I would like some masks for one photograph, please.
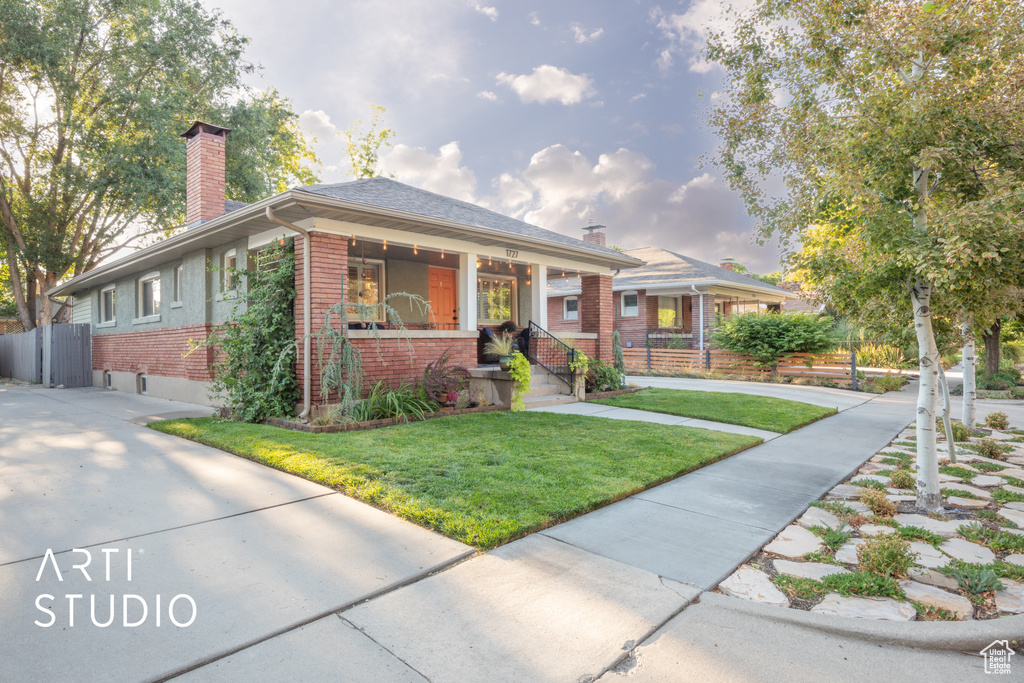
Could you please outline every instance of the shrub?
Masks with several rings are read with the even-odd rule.
[[[879,576],[899,579],[905,576],[908,570],[914,563],[917,554],[910,550],[909,542],[898,534],[887,534],[869,538],[857,548],[859,567],[863,570]]]
[[[441,405],[453,405],[457,402],[460,395],[464,393],[469,383],[470,375],[467,368],[455,365],[450,362],[450,353],[446,350],[438,359],[428,364],[424,369],[422,385],[427,397]]]
[[[590,360],[586,379],[587,391],[605,391],[618,390],[624,386],[624,375],[620,372],[612,365],[602,360]]]
[[[914,474],[909,469],[900,469],[892,472],[889,476],[890,483],[893,488],[902,489],[911,489],[915,487],[916,483]]]
[[[877,393],[881,394],[891,391],[899,391],[909,380],[904,376],[897,373],[886,373],[885,375],[879,376],[874,376],[864,379],[861,383],[861,389],[867,393]]]
[[[888,597],[896,599],[902,599],[906,596],[893,578],[861,571],[842,574],[833,574],[824,577],[821,582],[824,587],[847,597],[851,596],[870,597]]]
[[[971,450],[984,457],[999,460],[1003,460],[1009,452],[1013,450],[1013,447],[1006,444],[1002,444],[995,440],[990,438],[982,438],[967,446]]]
[[[864,489],[860,497],[860,501],[865,505],[876,515],[883,517],[892,517],[896,512],[896,505],[887,498],[885,491],[880,491],[876,489]]]
[[[779,574],[774,580],[775,585],[791,598],[807,600],[814,600],[822,596],[826,592],[825,588],[821,582],[811,579],[795,577]]]
[[[834,551],[838,550],[849,538],[851,534],[841,529],[832,529],[819,526],[813,526],[810,530],[823,539],[824,544],[830,549]]]
[[[408,423],[409,417],[422,418],[425,413],[432,412],[435,408],[435,404],[421,395],[418,388],[415,389],[409,385],[405,385],[397,389],[390,389],[385,381],[381,379],[371,390],[365,401],[369,406],[362,409],[372,413],[372,419],[400,418]]]
[[[520,412],[525,410],[525,394],[529,392],[531,384],[532,373],[529,361],[521,352],[515,350],[509,363],[509,369],[508,371],[514,382],[510,408],[514,412]]]
[[[620,374],[625,375],[626,370],[625,369],[624,356],[621,341],[621,336],[618,330],[614,330],[611,337],[613,356],[613,364],[615,368]]]
[[[987,427],[996,430],[1006,430],[1009,426],[1008,416],[1004,412],[998,411],[987,415],[984,422]]]
[[[1024,398],[1024,387],[1018,387],[1010,388],[1010,398],[1019,400]]]
[[[901,349],[895,345],[866,343],[860,346],[856,352],[857,364],[862,367],[896,369],[907,367],[909,364]]]
[[[937,547],[946,541],[944,537],[916,526],[908,525],[901,526],[896,530],[900,537],[908,541],[923,541]]]
[[[831,348],[832,342],[831,332],[833,323],[830,319],[808,314],[789,314],[752,312],[718,319],[713,336],[715,344],[731,351],[751,356],[764,366],[772,365],[785,354],[802,352],[815,353],[825,352]]]
[[[995,571],[991,568],[954,561],[946,569],[945,573],[956,581],[964,591],[976,595],[1005,589],[1003,585]]]

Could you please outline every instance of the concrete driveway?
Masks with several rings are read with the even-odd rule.
[[[141,425],[154,418],[208,414],[209,408],[95,389],[47,390],[36,387],[0,387],[0,680],[151,680],[181,672],[415,580],[473,553],[472,549],[309,482],[200,445],[149,430]]]

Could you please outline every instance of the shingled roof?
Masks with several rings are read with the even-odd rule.
[[[336,199],[380,208],[401,211],[421,216],[460,223],[466,225],[500,230],[517,235],[551,241],[578,248],[585,248],[604,255],[620,257],[620,253],[606,247],[595,245],[530,224],[484,208],[477,205],[427,191],[383,177],[375,177],[335,184],[321,184],[302,187],[297,190]]]
[[[683,287],[690,284],[734,286],[749,289],[754,289],[788,298],[795,298],[794,294],[786,290],[737,272],[690,257],[657,247],[644,247],[623,252],[646,262],[646,265],[621,271],[613,280],[613,289],[618,291],[678,284]],[[563,280],[549,281],[549,295],[556,296],[578,292],[580,287],[579,278],[568,278]]]

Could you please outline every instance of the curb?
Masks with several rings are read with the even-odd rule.
[[[705,592],[700,596],[699,603],[741,615],[760,618],[785,624],[820,631],[842,637],[890,645],[898,645],[920,649],[945,650],[977,653],[996,640],[1009,640],[1012,647],[1019,649],[1024,643],[1024,614],[990,620],[961,622],[899,622],[838,617],[767,605],[715,593]]]

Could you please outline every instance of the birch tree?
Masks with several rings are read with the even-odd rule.
[[[716,158],[731,185],[741,192],[763,238],[777,234],[791,252],[806,247],[797,258],[832,299],[851,302],[849,307],[912,324],[919,348],[920,380],[917,410],[917,503],[928,512],[942,507],[937,468],[936,425],[940,360],[935,331],[937,313],[947,321],[960,317],[969,324],[990,314],[994,299],[1020,285],[1024,244],[1020,223],[1024,201],[1024,30],[1024,5],[1000,0],[758,0],[752,9],[735,20],[731,30],[711,34],[705,56],[726,69],[726,85],[715,99],[708,119],[722,141]]]

